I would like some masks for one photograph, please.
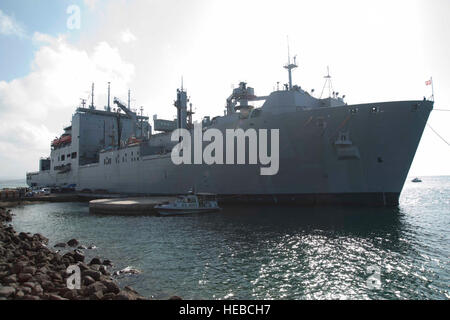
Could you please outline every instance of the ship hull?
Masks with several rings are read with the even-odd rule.
[[[279,129],[279,172],[272,176],[264,176],[260,174],[261,165],[237,165],[173,164],[170,155],[141,155],[137,158],[139,147],[123,149],[100,154],[99,163],[73,168],[66,181],[60,176],[54,180],[54,185],[76,184],[78,190],[89,189],[93,191],[98,189],[125,194],[142,195],[167,195],[182,194],[193,188],[197,191],[215,193],[224,202],[292,203],[306,205],[329,204],[383,205],[390,206],[398,205],[399,197],[433,105],[431,101],[404,101],[323,108],[306,109],[298,107],[290,107],[264,110],[261,117],[220,123],[215,127],[222,131],[231,128]],[[345,134],[348,141],[344,144],[335,143],[341,134]],[[104,159],[118,160],[109,162]],[[39,177],[33,176],[36,182]]]

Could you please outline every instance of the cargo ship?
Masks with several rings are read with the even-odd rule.
[[[392,206],[398,205],[401,192],[434,102],[426,99],[420,100],[380,102],[350,105],[345,102],[345,97],[332,90],[330,74],[325,77],[328,84],[328,97],[319,97],[292,83],[292,72],[298,65],[290,59],[284,67],[288,72],[289,82],[265,96],[257,96],[253,88],[242,81],[226,100],[225,115],[213,118],[206,116],[201,122],[202,130],[217,129],[225,135],[227,130],[279,130],[278,150],[279,156],[276,174],[261,175],[261,164],[224,164],[220,163],[175,164],[171,156],[174,148],[179,142],[173,139],[174,130],[182,129],[195,134],[192,108],[184,88],[177,89],[175,105],[177,113],[176,120],[163,120],[154,116],[152,127],[148,117],[131,108],[130,99],[127,104],[114,97],[115,108],[111,108],[109,87],[107,106],[101,110],[94,106],[93,89],[91,104],[77,107],[71,122],[60,137],[51,142],[50,156],[40,160],[39,172],[27,173],[27,185],[42,187],[71,187],[77,190],[102,191],[133,195],[178,195],[194,189],[199,192],[214,193],[224,202],[292,203],[309,205],[324,204],[349,204]],[[247,159],[251,148],[244,141]],[[252,106],[260,101],[261,107]],[[209,143],[203,140],[203,148]]]

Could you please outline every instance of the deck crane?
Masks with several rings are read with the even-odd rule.
[[[137,128],[139,128],[142,136],[143,129],[142,126],[142,121],[140,122],[138,118],[142,118],[143,119],[145,117],[138,117],[135,112],[132,111],[127,107],[125,105],[121,100],[116,97],[115,96],[113,102],[121,109],[125,112],[125,114],[131,118],[134,124],[134,136],[137,137]]]

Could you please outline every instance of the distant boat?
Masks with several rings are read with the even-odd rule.
[[[184,196],[180,196],[173,202],[156,206],[155,207],[159,214],[163,216],[176,215],[181,215],[197,213],[206,213],[219,211],[222,209],[218,206],[217,197],[215,194],[198,193],[200,194],[193,194]]]
[[[413,179],[412,182],[417,183],[422,182],[422,180],[416,177],[416,178]]]

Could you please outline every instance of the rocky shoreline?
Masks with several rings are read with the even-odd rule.
[[[93,258],[89,264],[85,263],[85,257],[82,249],[76,249],[61,255],[47,247],[48,239],[39,234],[17,233],[9,223],[12,219],[11,211],[0,207],[0,300],[14,300],[18,299],[29,300],[149,300],[128,286],[121,289],[113,279],[108,269],[111,265],[111,261]],[[81,273],[81,284],[80,289],[69,289],[67,283],[69,277],[73,278],[72,274],[67,273],[67,267],[77,265]],[[67,245],[71,247],[80,245],[73,238]]]

